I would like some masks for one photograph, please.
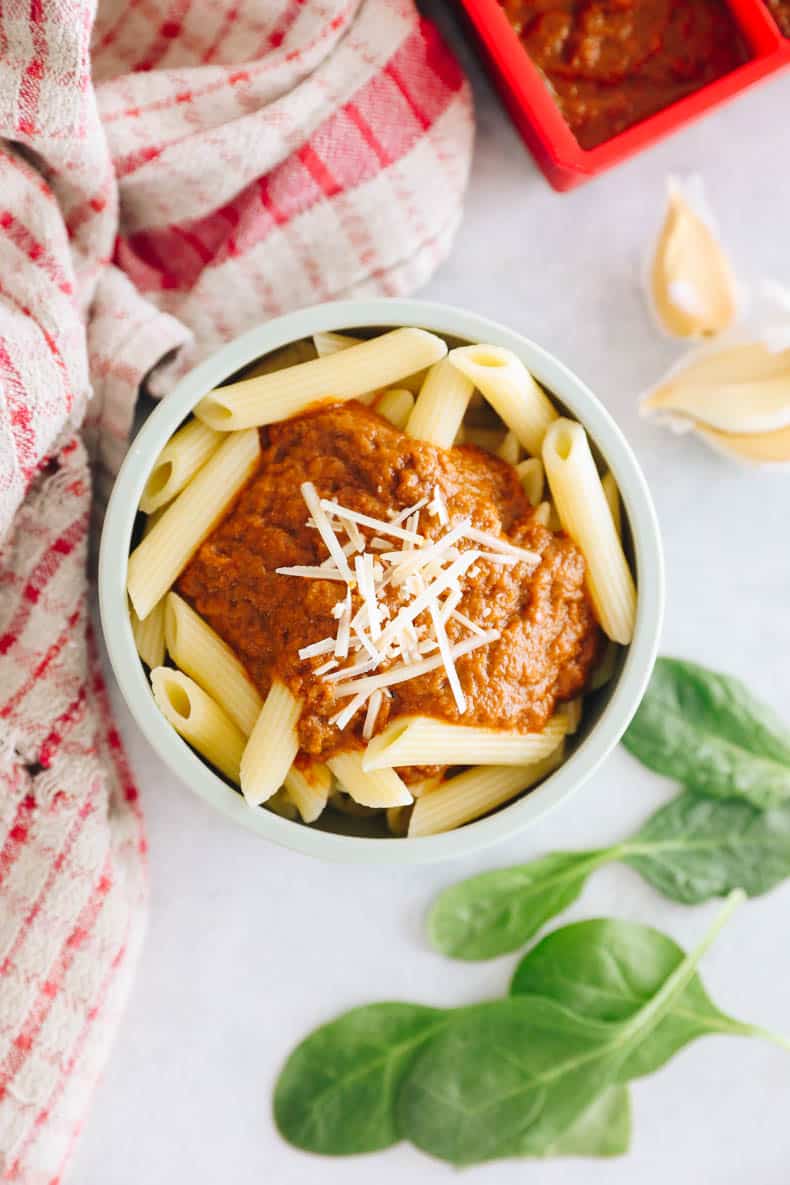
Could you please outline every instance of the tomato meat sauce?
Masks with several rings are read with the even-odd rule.
[[[534,63],[541,70],[568,124],[582,148],[591,149],[739,66],[750,56],[725,0],[501,0],[504,10]],[[779,6],[788,0],[773,0]]]
[[[790,38],[790,0],[768,0],[768,5],[783,35]]]
[[[227,515],[192,559],[178,582],[178,590],[236,653],[264,697],[276,673],[305,704],[298,726],[301,750],[315,759],[361,744],[362,712],[342,731],[330,721],[339,708],[330,684],[314,673],[327,656],[299,660],[299,649],[336,633],[337,621],[331,612],[346,591],[339,582],[278,574],[277,567],[320,564],[328,552],[309,516],[299,487],[306,481],[313,482],[320,497],[333,499],[348,509],[382,520],[441,490],[450,519],[468,516],[472,525],[541,555],[537,568],[521,560],[509,567],[480,560],[463,578],[459,610],[482,629],[500,631],[500,638],[456,660],[457,672],[468,703],[461,716],[442,668],[393,686],[377,717],[376,733],[397,715],[423,714],[454,722],[525,732],[541,730],[558,703],[580,693],[598,653],[601,636],[585,586],[585,562],[577,546],[563,533],[554,534],[534,521],[532,509],[511,466],[471,445],[444,449],[410,438],[363,405],[352,402],[309,413],[261,430],[262,452],[259,468]],[[423,512],[418,531],[427,538],[439,537],[447,528]],[[451,617],[446,628],[451,643],[461,640],[462,630]],[[368,540],[376,531],[360,527]]]

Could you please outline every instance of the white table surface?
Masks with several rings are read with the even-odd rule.
[[[520,838],[459,863],[422,868],[334,867],[275,848],[215,815],[172,777],[150,750],[116,697],[118,712],[143,797],[150,841],[151,926],[132,999],[69,1179],[81,1185],[262,1185],[363,1185],[449,1182],[451,1171],[404,1145],[372,1157],[335,1161],[302,1155],[279,1140],[270,1117],[271,1088],[285,1055],[312,1027],[355,1004],[393,997],[446,1006],[503,992],[514,959],[469,966],[444,960],[427,949],[420,920],[435,891],[473,872],[528,859],[551,849],[606,844],[628,833],[673,791],[619,749],[577,796]],[[790,284],[790,74],[776,79],[606,176],[566,196],[550,191],[514,132],[449,14],[440,19],[475,82],[478,138],[466,216],[452,256],[423,293],[506,322],[562,356],[604,400],[634,445],[654,493],[665,537],[669,602],[662,650],[736,672],[790,717],[790,580],[788,565],[789,475],[766,476],[734,469],[688,438],[676,438],[637,418],[636,393],[674,357],[674,347],[656,336],[645,317],[637,282],[639,262],[667,173],[701,170],[737,264],[745,272],[768,273]],[[634,1133],[631,1153],[619,1161],[504,1162],[464,1172],[467,1185],[678,1185],[787,1185],[790,1170],[790,1056],[764,1043],[717,1037],[702,1040],[633,1088]],[[739,1017],[790,1033],[790,883],[742,907],[704,963],[703,975],[717,1004]],[[564,921],[606,913],[657,925],[687,945],[700,935],[717,906],[687,909],[662,900],[628,869],[612,866],[597,873]]]

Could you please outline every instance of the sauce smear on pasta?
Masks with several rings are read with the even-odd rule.
[[[581,552],[565,534],[551,532],[537,523],[512,466],[471,445],[446,450],[409,437],[369,409],[355,402],[317,410],[261,430],[262,455],[257,470],[228,514],[194,556],[178,581],[178,590],[236,653],[264,697],[276,674],[304,704],[297,730],[302,753],[323,758],[362,742],[364,711],[357,713],[342,730],[334,721],[339,705],[330,682],[316,673],[326,665],[327,653],[299,659],[300,648],[337,633],[338,609],[346,590],[338,581],[282,575],[278,567],[315,567],[327,560],[328,551],[306,508],[301,486],[310,481],[320,497],[382,522],[423,501],[418,532],[428,541],[441,538],[451,524],[465,518],[477,530],[537,553],[537,564],[477,561],[461,577],[456,608],[467,624],[450,616],[445,625],[450,646],[470,637],[470,625],[498,636],[457,659],[456,668],[465,699],[465,711],[460,711],[443,666],[392,686],[376,711],[375,734],[398,716],[421,714],[453,722],[521,732],[541,731],[558,703],[575,697],[583,687],[599,651],[600,633],[585,587],[585,564]],[[394,586],[382,594],[391,621],[403,596]],[[446,510],[445,526],[431,510],[438,496]],[[366,545],[376,538],[375,528],[358,526]],[[462,538],[456,545],[459,552],[474,544]],[[362,599],[354,592],[353,611]]]

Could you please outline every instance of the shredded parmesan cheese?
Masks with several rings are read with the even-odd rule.
[[[335,568],[331,567],[298,565],[289,567],[282,567],[275,570],[277,574],[286,575],[310,579],[320,579],[346,582],[347,578],[339,571]]]
[[[298,651],[298,657],[302,660],[332,652],[336,641],[332,638],[325,638],[318,642],[304,647]]]
[[[376,721],[382,704],[384,692],[379,688],[373,692],[370,696],[362,733],[363,739],[369,740],[372,736]]]
[[[364,708],[363,739],[372,738],[384,698],[393,696],[390,687],[443,668],[459,714],[467,711],[467,702],[456,667],[457,659],[499,638],[500,631],[482,628],[458,609],[464,594],[464,580],[479,573],[481,561],[507,566],[522,562],[537,565],[541,556],[490,533],[474,528],[468,518],[451,520],[439,486],[434,486],[430,501],[426,496],[404,510],[390,514],[387,521],[356,512],[332,500],[320,497],[310,481],[300,487],[309,513],[307,523],[318,531],[329,555],[318,565],[297,565],[276,569],[283,576],[345,582],[345,594],[330,611],[337,624],[336,634],[299,649],[300,660],[328,657],[312,670],[331,687],[336,700],[349,699],[329,721],[342,730]],[[419,531],[422,510],[446,531],[431,542]],[[451,620],[469,635],[453,646],[446,630]],[[367,528],[372,536],[367,539],[361,528]]]
[[[338,569],[349,582],[352,578],[346,555],[341,546],[319,499],[314,485],[310,482],[303,482],[300,488],[307,507],[322,538],[335,562]]]

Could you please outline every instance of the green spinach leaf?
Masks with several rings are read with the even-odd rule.
[[[609,848],[598,851],[550,854],[525,865],[483,873],[448,888],[437,899],[428,915],[428,932],[434,947],[450,957],[468,960],[483,960],[519,948],[549,920],[571,905],[578,897],[591,870],[612,859]]]
[[[289,1143],[308,1151],[325,1155],[351,1155],[384,1149],[402,1139],[396,1123],[395,1110],[398,1092],[418,1052],[452,1023],[464,1025],[480,1013],[480,1006],[445,1011],[406,1003],[384,1003],[356,1008],[314,1031],[291,1054],[279,1077],[274,1094],[274,1116],[279,1132]],[[556,1139],[540,1153],[544,1156],[616,1156],[626,1151],[630,1141],[630,1102],[626,1087],[613,1086],[582,1112],[567,1131],[558,1131]]]
[[[615,1022],[580,1016],[550,997],[518,996],[461,1010],[425,1045],[403,1081],[397,1101],[398,1126],[403,1135],[427,1153],[461,1166],[504,1157],[544,1155],[611,1084],[621,1081],[629,1063],[633,1063],[681,998],[696,974],[697,964],[743,895],[734,892],[699,946],[690,954],[684,956],[627,1018]]]
[[[654,814],[631,840],[620,847],[617,857],[631,866],[664,896],[686,904],[696,904],[717,896],[725,896],[732,888],[741,887],[750,897],[763,894],[790,875],[790,805],[763,812],[740,800],[708,799],[686,790]]]
[[[613,1157],[623,1155],[629,1150],[631,1134],[631,1107],[630,1096],[627,1086],[622,1085],[607,1087],[566,1131],[553,1142],[544,1142],[540,1156],[544,1158],[571,1157]]]
[[[612,919],[594,919],[568,925],[550,933],[525,955],[515,972],[510,993],[550,998],[583,1017],[613,1023],[626,1021],[654,995],[682,961],[685,953],[671,938],[648,926]],[[622,1082],[654,1072],[690,1041],[709,1033],[755,1036],[758,1030],[724,1015],[710,1000],[698,975],[694,975],[646,1040],[620,1065],[617,1077]]]
[[[613,1081],[607,1062],[616,1028],[579,1017],[551,1000],[528,997],[512,997],[458,1010],[451,1023],[426,1045],[404,1080],[396,1104],[399,1129],[405,1137],[426,1153],[458,1165],[470,1165],[495,1159],[543,1155],[559,1141]]]
[[[679,659],[659,658],[647,691],[623,739],[623,745],[647,767],[695,788],[698,792],[718,797],[741,796],[760,808],[770,808],[790,799],[790,732],[769,707],[757,700],[739,680]]]
[[[685,790],[657,811],[631,840],[608,848],[576,853],[557,853],[514,868],[494,870],[453,885],[439,895],[429,913],[428,930],[434,946],[445,955],[468,960],[490,958],[520,949],[549,920],[577,899],[590,872],[607,862],[622,861],[632,867],[663,895],[686,904],[695,904],[743,887],[748,896],[759,896],[790,875],[790,805],[764,812],[739,799],[710,799]]]
[[[274,1096],[274,1119],[281,1134],[288,1142],[308,1151],[332,1156],[375,1151],[388,1147],[399,1140],[394,1117],[394,1101],[404,1075],[421,1046],[447,1024],[452,1012],[406,1003],[383,1003],[356,1008],[314,1031],[291,1054],[278,1079]]]

